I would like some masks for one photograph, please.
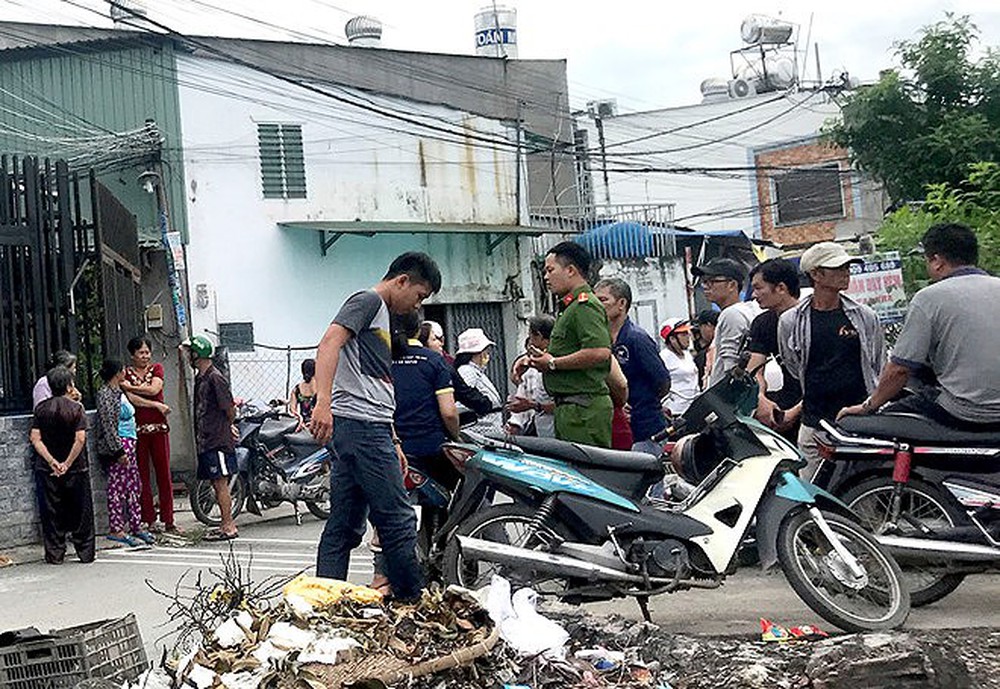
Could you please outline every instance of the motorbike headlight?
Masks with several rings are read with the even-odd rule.
[[[450,443],[447,443],[442,446],[442,451],[452,464],[457,471],[464,473],[466,463],[477,454],[477,450],[468,446]]]

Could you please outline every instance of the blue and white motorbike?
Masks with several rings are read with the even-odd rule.
[[[909,614],[910,601],[897,564],[838,499],[798,477],[795,472],[806,464],[795,447],[763,425],[734,411],[743,399],[756,394],[752,376],[737,370],[698,398],[681,420],[659,438],[686,433],[666,457],[607,450],[549,439],[518,437],[446,445],[446,453],[465,473],[452,501],[449,518],[437,535],[445,544],[443,569],[446,580],[472,589],[487,584],[494,573],[571,603],[634,596],[647,620],[649,596],[683,590],[717,588],[737,567],[736,553],[755,520],[759,556],[766,569],[779,565],[798,596],[827,621],[849,632],[899,627]],[[673,503],[647,499],[648,489],[663,478],[670,463],[680,475],[698,486],[681,502]],[[510,497],[514,502],[481,509],[492,490]]]

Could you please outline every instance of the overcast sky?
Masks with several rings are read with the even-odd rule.
[[[879,70],[896,64],[891,45],[898,39],[915,37],[920,27],[943,19],[945,10],[971,15],[981,31],[982,44],[1000,47],[1000,0],[961,0],[943,3],[930,0],[842,0],[752,3],[734,0],[621,0],[598,3],[579,0],[523,0],[506,4],[517,8],[519,57],[567,59],[571,98],[575,107],[594,98],[617,98],[622,110],[641,110],[698,103],[700,83],[706,77],[730,77],[730,51],[741,46],[739,26],[749,12],[776,16],[799,25],[799,49],[805,52],[808,33],[808,78],[815,77],[814,43],[818,44],[824,79],[837,70],[845,70],[864,81],[875,79]],[[397,49],[473,53],[473,16],[486,0],[161,0],[144,0],[151,17],[184,33],[279,38],[290,36],[294,39],[343,42],[344,23],[355,14],[369,14],[383,21],[383,47]],[[0,0],[0,20],[110,26],[104,0]],[[237,17],[225,10],[253,17],[257,22]]]

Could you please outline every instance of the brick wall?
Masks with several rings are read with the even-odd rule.
[[[15,416],[0,416],[0,549],[41,543],[41,534],[32,465],[32,453],[28,439],[31,419],[30,415]],[[98,534],[105,534],[107,529],[106,482],[103,474],[97,465],[95,452],[89,447],[89,456],[92,460],[90,473],[93,492],[96,524]],[[88,446],[93,441],[88,436]]]
[[[837,224],[854,218],[853,193],[850,175],[843,175],[841,179],[845,215],[842,219],[800,223],[791,225],[777,225],[771,178],[775,171],[764,169],[757,172],[756,181],[762,238],[781,244],[806,244],[835,239]],[[845,171],[850,169],[845,149],[814,141],[757,152],[754,157],[756,167],[790,167],[819,165],[835,162]]]

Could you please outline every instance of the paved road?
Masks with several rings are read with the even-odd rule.
[[[159,547],[142,552],[102,551],[94,565],[84,566],[67,557],[67,563],[59,568],[37,562],[0,570],[0,630],[32,625],[44,630],[74,625],[135,612],[150,656],[158,658],[157,641],[167,630],[166,601],[148,588],[146,580],[161,590],[171,590],[185,572],[193,573],[220,566],[220,557],[228,552],[229,544],[207,544],[186,548]],[[797,599],[781,574],[765,575],[753,569],[741,570],[719,590],[683,592],[654,599],[651,606],[654,621],[670,631],[694,634],[755,634],[759,629],[760,616],[785,624],[813,623],[828,629],[832,628]],[[241,536],[232,546],[243,564],[250,563],[255,580],[271,575],[311,571],[322,524],[307,514],[301,526],[296,525],[289,511],[273,513],[264,520],[241,515]],[[906,625],[912,628],[1000,626],[1000,576],[973,576],[947,599],[935,605],[913,611]],[[613,613],[639,620],[639,609],[631,599],[587,606],[589,611],[600,614]],[[366,584],[371,578],[371,555],[364,546],[353,555],[350,580]]]
[[[200,570],[204,582],[213,581],[208,569],[221,569],[223,556],[228,556],[230,544],[242,565],[248,566],[255,582],[272,575],[293,575],[301,571],[313,572],[322,523],[306,513],[301,526],[296,525],[290,508],[275,508],[262,519],[247,515],[240,515],[241,538],[228,543],[204,543],[198,546],[178,547],[159,546],[149,550],[131,551],[120,549],[100,551],[93,565],[83,565],[75,560],[70,547],[65,564],[58,566],[35,562],[0,570],[0,631],[32,625],[42,630],[66,627],[135,612],[150,657],[158,657],[155,641],[168,631],[167,601],[150,589],[150,585],[162,591],[170,591],[186,572],[189,583]],[[363,546],[352,555],[350,580],[366,584],[372,577],[371,552]],[[199,528],[189,512],[177,516],[181,528]]]

